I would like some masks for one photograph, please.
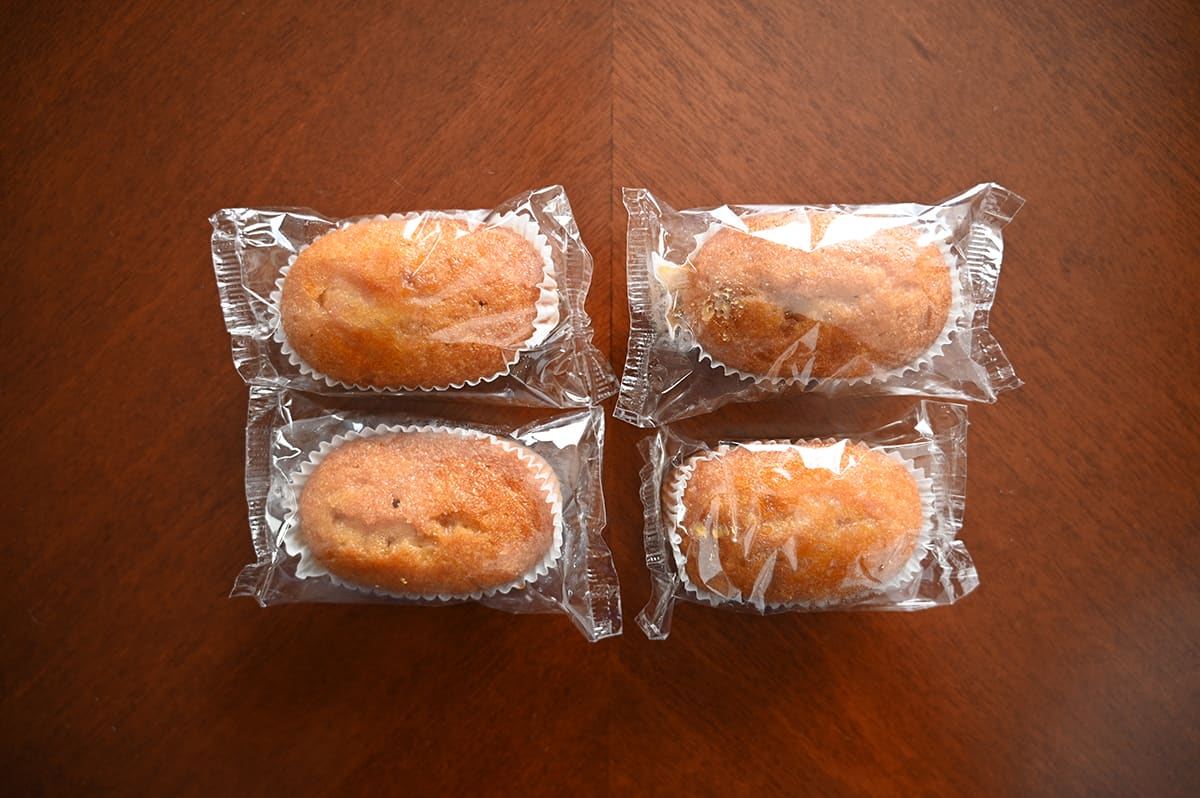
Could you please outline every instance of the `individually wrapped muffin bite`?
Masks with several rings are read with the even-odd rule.
[[[664,497],[669,539],[681,581],[697,595],[718,603],[729,599],[759,606],[817,608],[852,603],[902,586],[916,574],[925,523],[932,504],[930,479],[902,455],[843,439],[725,444],[688,458],[668,475]]]
[[[247,441],[247,500],[257,561],[241,571],[232,594],[252,596],[262,605],[295,602],[380,602],[437,606],[472,601],[515,613],[565,613],[590,641],[618,634],[621,629],[619,588],[610,553],[602,535],[605,519],[600,480],[604,411],[596,407],[553,416],[513,429],[408,415],[395,411],[387,398],[328,397],[269,386],[251,386]]]
[[[560,316],[551,250],[536,225],[513,213],[482,224],[468,216],[411,214],[344,224],[321,236],[290,258],[271,300],[279,315],[274,337],[295,367],[329,385],[385,391],[436,390],[476,385],[503,375],[522,353],[535,347],[552,331]]]
[[[416,598],[478,598],[519,589],[548,572],[562,552],[562,490],[553,468],[537,453],[518,442],[467,427],[427,424],[382,425],[342,434],[322,443],[293,475],[283,545],[288,552],[301,558],[297,573],[307,577],[324,575],[337,584],[382,595]]]
[[[584,303],[591,278],[592,260],[580,236],[563,188],[554,186],[521,194],[493,209],[412,212],[336,220],[302,209],[225,209],[211,217],[213,261],[237,370],[251,384],[280,386],[325,394],[351,396],[365,393],[562,407],[584,406],[604,399],[615,391],[611,368],[594,344]]]
[[[907,224],[803,209],[749,214],[739,219],[740,227],[720,227],[698,247],[691,260],[694,267],[664,278],[680,286],[675,323],[691,328],[702,356],[729,372],[760,380],[856,379],[916,363],[930,352],[950,321],[953,297],[950,254],[943,235]],[[662,265],[657,274],[670,275],[670,268]]]
[[[667,425],[641,444],[647,462],[642,471],[646,557],[653,578],[651,600],[638,618],[650,638],[666,638],[676,599],[761,614],[789,611],[884,609],[911,610],[952,603],[975,588],[978,582],[970,557],[956,537],[961,525],[965,463],[966,410],[963,406],[923,401],[906,417],[874,429],[811,437],[727,440],[710,444],[686,437]]]
[[[1024,200],[995,184],[984,184],[938,205],[794,206],[732,206],[675,212],[643,189],[624,190],[629,217],[627,264],[631,327],[627,360],[615,415],[640,427],[680,419],[726,404],[806,391],[840,395],[903,393],[987,401],[1020,383],[986,326],[1002,256],[1001,230]]]

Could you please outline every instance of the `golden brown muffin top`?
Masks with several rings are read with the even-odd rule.
[[[687,481],[681,502],[683,513],[679,529],[688,575],[693,584],[717,595],[770,602],[836,602],[857,599],[893,579],[910,559],[923,524],[922,503],[915,480],[906,467],[888,455],[856,442],[739,446],[716,456],[693,458],[694,469]]]
[[[305,482],[299,500],[300,538],[330,572],[348,582],[393,593],[419,595],[472,593],[509,584],[537,566],[551,549],[554,527],[552,504],[536,477],[547,473],[556,485],[551,469],[538,455],[513,443],[538,465],[533,467],[517,454],[487,439],[465,438],[450,432],[421,431],[384,434],[351,440],[328,452]]]
[[[419,220],[388,219],[356,223],[321,236],[298,255],[284,281],[281,300],[282,326],[289,344],[301,359],[318,372],[346,384],[380,387],[439,387],[490,377],[504,370],[513,353],[532,336],[545,264],[538,250],[522,236],[506,227],[479,227],[471,231],[463,220],[425,216]]]
[[[951,302],[950,272],[941,250],[934,244],[921,244],[919,229],[906,225],[878,229],[876,221],[848,214],[802,210],[756,214],[742,218],[750,232],[724,227],[707,240],[695,255],[680,297],[680,310],[705,350],[731,367],[754,375],[788,377],[807,372],[810,377],[858,377],[910,363],[932,345],[946,325]],[[763,233],[797,241],[793,246],[763,237]]]

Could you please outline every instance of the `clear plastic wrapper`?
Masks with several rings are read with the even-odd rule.
[[[1025,201],[1009,190],[988,182],[936,205],[900,204],[844,206],[733,206],[675,211],[641,188],[625,188],[624,201],[628,211],[627,272],[631,325],[628,353],[615,415],[632,424],[647,427],[707,412],[721,405],[807,391],[838,395],[903,394],[988,402],[1021,383],[987,326],[1003,255],[1002,230]]]
[[[592,342],[592,326],[584,305],[592,274],[592,259],[581,239],[564,189],[553,186],[520,194],[492,210],[416,212],[335,220],[306,209],[225,209],[213,215],[212,257],[236,369],[249,384],[279,386],[332,395],[381,394],[556,407],[582,407],[599,402],[616,392],[611,366]]]
[[[956,539],[962,524],[966,470],[966,407],[922,400],[905,417],[869,430],[829,429],[829,434],[798,439],[760,438],[706,442],[694,440],[665,425],[640,444],[646,463],[641,472],[646,561],[652,577],[652,596],[637,620],[650,639],[665,639],[669,634],[673,608],[677,600],[761,614],[795,611],[854,610],[909,611],[953,603],[979,585],[974,565],[963,543]]]
[[[597,407],[561,414],[513,430],[388,412],[386,404],[324,397],[275,387],[252,385],[247,424],[246,487],[251,531],[257,559],[238,576],[231,595],[254,597],[262,606],[295,602],[384,602],[438,606],[473,601],[512,613],[565,613],[590,641],[621,633],[619,586],[611,555],[602,534],[606,521],[601,486],[603,411]],[[415,432],[427,440],[477,446],[516,467],[528,481],[529,501],[538,505],[546,540],[530,561],[508,578],[481,581],[509,543],[493,546],[475,536],[513,537],[507,528],[496,532],[493,521],[472,520],[469,503],[502,506],[509,500],[489,495],[485,484],[496,467],[464,459],[459,480],[437,474],[437,463],[419,458],[406,473],[391,471],[375,450],[363,461],[345,460],[348,445],[384,441],[391,436],[412,438]],[[321,490],[341,502],[328,519],[314,515],[305,529],[304,491],[338,453],[355,476],[343,482],[328,472]],[[332,523],[335,534],[346,528],[358,549],[330,549],[316,534],[319,525]],[[424,535],[429,502],[442,509],[432,538]],[[422,574],[446,587],[416,586]],[[386,580],[368,578],[382,569]],[[413,560],[419,563],[419,575],[410,569]],[[339,555],[316,553],[322,547]],[[419,472],[429,471],[425,486]]]

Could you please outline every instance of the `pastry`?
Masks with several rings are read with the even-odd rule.
[[[910,225],[881,227],[877,218],[799,209],[750,215],[741,219],[749,231],[724,226],[707,239],[693,256],[677,302],[679,312],[694,333],[697,343],[716,360],[745,374],[776,378],[854,378],[910,364],[932,346],[945,328],[952,300],[950,271],[941,247],[924,239],[919,229]]]
[[[801,603],[824,605],[852,602],[884,589],[904,573],[914,553],[924,521],[920,490],[909,468],[887,454],[858,443],[844,441],[795,444],[745,444],[692,457],[667,484],[675,490],[667,511],[681,540],[675,552],[692,586],[716,597],[760,603]]]
[[[552,468],[537,454],[513,441],[470,430],[423,428],[412,431],[386,432],[343,442],[326,452],[304,482],[300,492],[297,540],[320,566],[341,581],[372,590],[401,595],[458,595],[489,591],[513,585],[542,565],[556,544],[556,531],[561,523],[561,492]]]
[[[350,224],[319,237],[297,255],[284,278],[280,298],[281,330],[288,346],[312,371],[346,385],[380,388],[438,388],[478,381],[502,375],[534,334],[543,282],[550,280],[542,252],[517,231],[502,225],[470,227],[464,219],[428,216],[410,219],[388,218]]]

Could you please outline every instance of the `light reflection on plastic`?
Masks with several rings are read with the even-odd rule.
[[[773,580],[775,563],[778,556],[778,550],[772,552],[759,571],[748,600],[761,609],[765,603],[765,593]]]
[[[586,415],[578,419],[566,424],[538,430],[537,435],[521,436],[521,440],[527,444],[540,443],[549,443],[561,449],[574,446],[585,437],[586,430],[590,417]]]
[[[796,548],[797,544],[795,535],[790,535],[779,550],[783,552],[787,559],[793,571],[796,571],[798,567],[798,560]]]
[[[757,237],[792,248],[810,251],[813,247],[811,229],[807,216],[776,227],[758,231],[752,234]]]
[[[809,469],[825,469],[835,473],[841,473],[841,464],[847,441],[841,440],[832,445],[818,448],[799,447],[799,452],[805,467]],[[849,465],[853,465],[853,457]]]
[[[868,239],[883,229],[911,226],[911,217],[885,217],[843,214],[838,214],[831,221],[817,246],[825,247]]]
[[[710,210],[709,215],[719,221],[722,225],[743,231],[748,233],[748,228],[744,221],[729,207],[726,205]]]
[[[715,535],[704,535],[699,537],[698,548],[699,548],[698,567],[701,582],[707,584],[715,577],[723,573],[723,568],[719,556],[719,545]]]
[[[914,426],[914,429],[924,437],[932,439],[934,435],[932,428],[927,417],[923,413],[917,422]]]

